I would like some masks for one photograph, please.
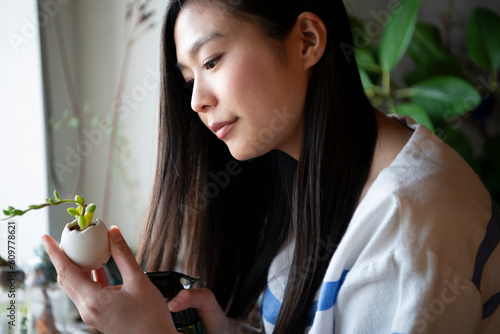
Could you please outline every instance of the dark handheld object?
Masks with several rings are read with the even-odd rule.
[[[146,274],[154,285],[160,290],[166,300],[169,301],[175,297],[182,289],[190,289],[192,286],[198,279],[189,276],[178,272],[170,271],[159,271],[157,272],[147,272]],[[197,309],[189,308],[183,311],[171,313],[176,329],[180,332],[186,334],[206,334],[196,310]]]

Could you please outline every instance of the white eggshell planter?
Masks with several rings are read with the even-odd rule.
[[[99,219],[94,219],[91,226],[82,231],[78,230],[70,230],[77,225],[76,221],[67,224],[62,232],[60,245],[65,253],[72,262],[85,270],[93,270],[101,268],[110,258],[108,230],[104,222]]]

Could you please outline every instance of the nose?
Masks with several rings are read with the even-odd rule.
[[[194,83],[192,95],[191,100],[191,106],[194,111],[199,113],[202,112],[206,112],[217,105],[217,100],[214,94],[210,88],[207,83],[197,78]]]

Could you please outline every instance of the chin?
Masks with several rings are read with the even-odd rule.
[[[271,149],[259,150],[253,147],[245,147],[235,146],[228,144],[228,147],[230,152],[233,157],[234,158],[239,161],[244,161],[256,158],[261,156],[269,152],[270,150]]]

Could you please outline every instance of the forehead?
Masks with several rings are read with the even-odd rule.
[[[208,5],[198,2],[193,2],[181,9],[176,21],[174,31],[174,37],[178,56],[180,54],[185,55],[194,43],[209,35],[216,33],[226,36],[232,33],[237,24],[235,19],[231,17],[227,13],[213,5]]]

